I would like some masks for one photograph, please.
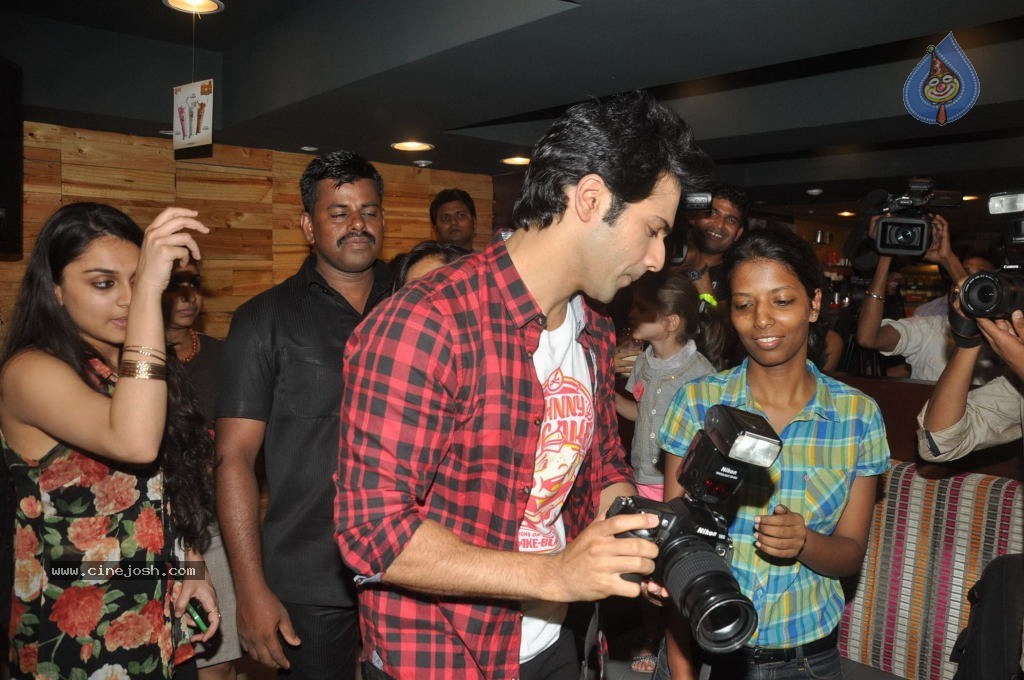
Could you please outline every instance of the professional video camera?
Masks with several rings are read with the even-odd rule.
[[[989,213],[993,215],[1011,215],[1005,236],[1005,248],[1008,264],[999,270],[974,273],[965,279],[960,289],[961,310],[973,317],[998,318],[1009,317],[1014,309],[1024,309],[1024,192],[1004,192],[991,195],[989,199]]]
[[[880,254],[913,256],[921,256],[929,249],[931,237],[931,224],[926,207],[958,207],[962,205],[962,191],[934,190],[934,181],[929,178],[910,178],[907,192],[897,196],[886,194],[884,200],[880,200],[875,191],[867,199],[882,206],[883,217],[879,222],[875,240],[876,249]]]
[[[715,405],[708,410],[704,424],[691,443],[677,479],[684,488],[684,497],[664,503],[638,497],[617,497],[607,515],[646,513],[657,514],[661,521],[656,528],[628,532],[621,535],[648,539],[660,545],[653,578],[666,587],[674,604],[689,621],[694,640],[706,650],[715,653],[736,651],[750,639],[757,625],[757,614],[750,600],[742,594],[729,566],[733,548],[726,518],[709,507],[731,496],[740,485],[748,465],[768,469],[781,451],[782,442],[767,421],[761,416],[723,405]],[[630,580],[640,580],[638,575],[629,575]]]

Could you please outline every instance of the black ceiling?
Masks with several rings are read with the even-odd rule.
[[[170,126],[170,87],[198,78],[216,78],[215,137],[219,142],[295,151],[300,147],[349,148],[381,162],[409,163],[415,158],[431,159],[433,168],[498,175],[509,172],[497,159],[528,151],[556,114],[577,100],[635,88],[648,88],[691,123],[702,146],[717,160],[719,178],[747,186],[764,210],[834,221],[838,209],[858,209],[857,201],[874,188],[901,191],[910,175],[934,176],[941,187],[979,194],[1024,187],[1024,13],[1020,0],[896,2],[889,0],[792,0],[720,2],[713,0],[374,0],[225,0],[226,10],[196,21],[196,50],[193,54],[192,16],[167,9],[159,0],[6,0],[0,10],[0,54],[24,70],[26,118],[149,135]],[[917,122],[902,107],[902,84],[929,46],[951,30],[978,72],[982,93],[971,112],[944,127]],[[995,230],[978,203],[950,214],[956,228],[976,231]],[[389,143],[410,136],[437,144],[435,151],[411,156],[389,149]],[[805,191],[814,185],[824,192],[814,200]]]

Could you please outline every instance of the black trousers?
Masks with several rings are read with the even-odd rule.
[[[520,667],[520,680],[576,680],[580,677],[581,663],[573,634],[569,629],[563,627],[558,640],[543,652]]]
[[[277,676],[291,680],[354,680],[356,667],[356,653],[359,637],[357,606],[346,607],[311,605],[284,602],[295,632],[303,642],[297,647],[281,644],[292,668],[279,671]]]

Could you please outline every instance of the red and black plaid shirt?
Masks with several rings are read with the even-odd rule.
[[[513,552],[533,481],[534,465],[545,403],[532,359],[546,320],[515,268],[502,241],[443,270],[411,284],[375,310],[352,335],[346,349],[335,516],[337,539],[344,560],[359,574],[368,578],[383,573],[405,546],[425,517],[438,522],[470,544]],[[510,601],[422,596],[389,587],[372,578],[359,589],[364,656],[396,678],[513,678],[519,674],[520,620],[519,605]],[[585,323],[578,337],[588,358],[594,390],[595,437],[562,512],[569,540],[595,519],[602,489],[630,479],[618,433],[613,391],[614,334],[610,320],[575,299]]]

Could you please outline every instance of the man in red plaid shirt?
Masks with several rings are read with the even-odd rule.
[[[664,263],[664,237],[672,228],[681,193],[706,181],[711,162],[693,143],[688,125],[643,92],[575,105],[556,121],[536,146],[513,217],[518,229],[488,247],[414,282],[376,309],[352,335],[346,349],[335,516],[337,540],[343,557],[359,576],[364,678],[575,678],[582,671],[572,635],[562,629],[567,603],[641,594],[641,585],[621,578],[623,574],[650,574],[658,551],[652,542],[615,535],[655,525],[648,514],[603,518],[614,497],[635,493],[618,434],[613,395],[614,332],[609,318],[592,307]]]

